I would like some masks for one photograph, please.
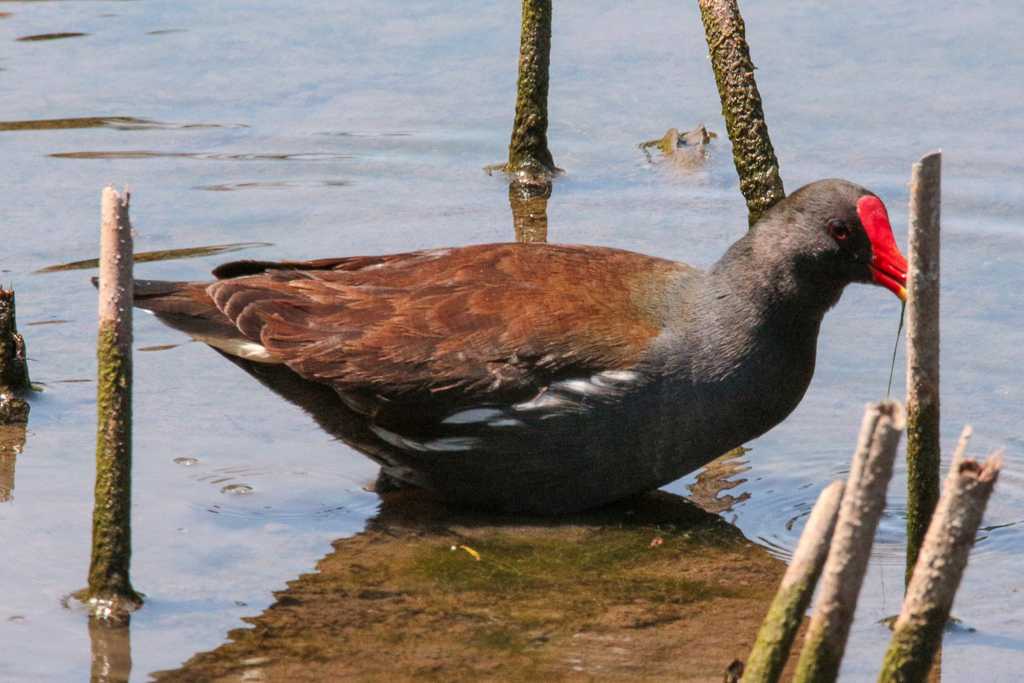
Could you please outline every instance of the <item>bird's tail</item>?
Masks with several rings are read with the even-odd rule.
[[[229,354],[253,360],[267,362],[263,357],[266,353],[262,346],[245,337],[231,321],[217,307],[207,291],[208,283],[149,280],[134,280],[134,307],[150,311],[168,326],[183,332],[198,341],[204,342]],[[97,286],[97,279],[93,278],[93,284]]]

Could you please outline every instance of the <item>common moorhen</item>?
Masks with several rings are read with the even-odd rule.
[[[453,501],[502,510],[552,514],[581,510],[664,485],[774,427],[798,405],[812,377],[820,322],[850,282],[877,283],[905,299],[906,261],[896,245],[883,201],[866,189],[842,180],[823,180],[805,186],[774,206],[706,272],[681,263],[605,247],[540,244],[493,244],[375,256],[358,256],[299,262],[238,261],[217,267],[214,283],[137,282],[136,304],[225,354],[271,388],[311,412],[326,429],[378,461],[392,479],[432,490]]]

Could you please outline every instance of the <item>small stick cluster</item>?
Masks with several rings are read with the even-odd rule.
[[[825,683],[836,680],[880,515],[884,507],[887,487],[904,423],[903,412],[898,403],[886,402],[867,406],[848,482],[834,482],[822,493],[803,532],[796,553],[764,621],[742,678],[747,683],[772,683],[779,680],[819,573],[823,581],[793,680],[799,683]],[[997,453],[982,463],[964,457],[971,427],[964,429],[941,497],[925,537],[878,681],[885,683],[926,680],[985,509],[1002,466],[1002,456]]]

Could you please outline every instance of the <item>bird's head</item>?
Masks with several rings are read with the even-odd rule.
[[[791,254],[797,272],[817,283],[841,288],[852,282],[872,283],[887,288],[902,300],[906,300],[907,261],[897,246],[884,204],[878,196],[864,188],[844,180],[830,179],[814,182],[802,187],[772,208],[755,226],[763,244],[776,242],[775,248]]]

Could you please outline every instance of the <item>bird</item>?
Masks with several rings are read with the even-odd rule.
[[[269,388],[309,412],[321,427],[379,463],[384,481],[426,489],[455,504],[511,513],[564,516],[662,487],[780,424],[801,401],[813,376],[820,323],[849,283],[876,284],[906,301],[907,262],[896,243],[883,201],[867,189],[842,179],[811,182],[774,205],[706,270],[670,260],[609,247],[539,243],[496,243],[388,254],[295,261],[234,261],[216,267],[213,282],[135,281],[135,305],[220,352]]]

